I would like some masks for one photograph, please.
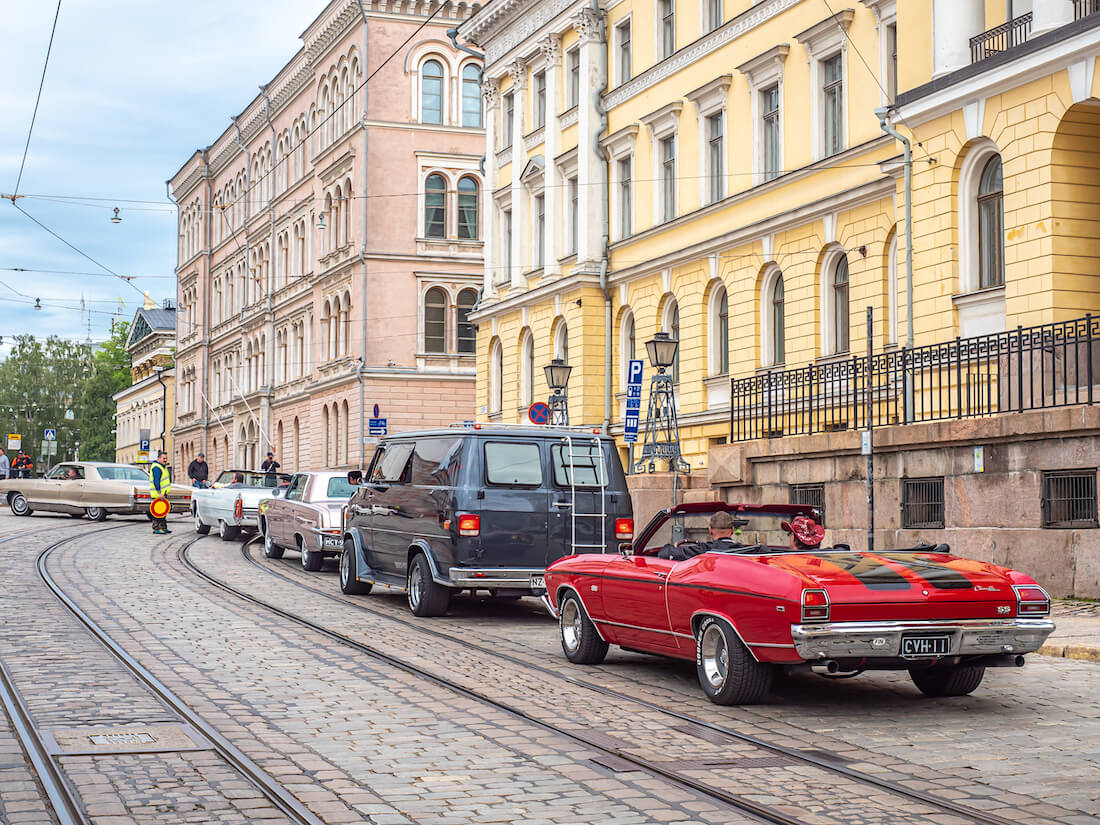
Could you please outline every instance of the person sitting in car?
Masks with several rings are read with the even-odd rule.
[[[708,522],[709,541],[699,542],[686,540],[673,544],[667,544],[658,551],[658,558],[678,561],[682,561],[710,551],[726,551],[742,547],[743,544],[734,539],[734,533],[739,523],[726,511],[712,513]]]
[[[233,482],[227,485],[227,489],[236,489],[245,488],[248,486],[245,482],[244,474],[240,472],[236,472],[233,478]]]

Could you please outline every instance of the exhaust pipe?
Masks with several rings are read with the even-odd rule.
[[[814,673],[828,675],[834,675],[840,672],[841,670],[840,664],[835,660],[827,660],[821,663],[813,665],[812,670]]]

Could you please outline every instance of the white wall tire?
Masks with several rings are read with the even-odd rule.
[[[13,515],[21,517],[25,516],[29,516],[33,514],[33,510],[30,506],[26,498],[22,493],[15,492],[9,495],[8,505]]]

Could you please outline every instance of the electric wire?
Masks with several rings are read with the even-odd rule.
[[[36,99],[27,136],[17,179],[11,198],[14,205],[17,196],[25,166],[35,123],[44,87],[44,83],[58,22],[61,4],[61,0],[58,0],[44,62]]]

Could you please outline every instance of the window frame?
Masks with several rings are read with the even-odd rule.
[[[1042,471],[1041,480],[1041,528],[1046,529],[1095,529],[1100,527],[1098,516],[1098,488],[1096,468],[1083,468],[1052,471]],[[1053,514],[1053,505],[1051,489],[1055,480],[1084,482],[1088,495],[1061,497],[1058,501],[1069,503],[1071,508],[1083,504],[1087,505],[1088,511],[1084,517],[1054,519]]]
[[[785,364],[785,327],[785,290],[784,273],[778,265],[771,263],[766,267],[761,279],[760,306],[760,321],[761,339],[760,343],[761,369],[781,367]],[[777,299],[777,288],[781,294]],[[781,318],[783,323],[776,323]]]
[[[677,135],[673,134],[658,139],[658,154],[660,193],[659,206],[662,223],[674,220],[677,216],[677,144]]]
[[[846,106],[844,56],[842,49],[820,60],[822,81],[820,89],[821,101],[822,157],[828,157],[842,152],[846,148],[845,133],[845,114]],[[829,79],[829,70],[834,61],[839,74],[832,80]]]
[[[989,157],[982,166],[977,178],[979,183],[975,194],[976,204],[978,259],[978,281],[977,285],[979,290],[1001,287],[1005,286],[1005,255],[1004,184],[1003,159],[998,153]],[[994,254],[997,272],[991,278],[986,259],[987,246],[986,241],[988,212],[993,212],[993,226],[988,228],[998,236],[1000,242]],[[995,162],[999,166],[1000,188],[984,193],[987,174]]]
[[[460,70],[460,111],[459,124],[465,128],[484,128],[484,108],[481,87],[483,72],[479,64],[467,62]],[[469,99],[477,100],[477,116],[476,123],[467,122],[467,113],[466,104]],[[476,79],[467,78],[467,73],[472,68],[476,73]],[[467,95],[471,85],[473,89],[472,95]]]
[[[547,86],[546,69],[535,72],[532,80],[533,92],[532,97],[533,119],[533,131],[544,128],[546,124],[547,104]]]
[[[447,228],[447,211],[448,189],[446,176],[437,171],[432,171],[424,178],[424,207],[422,217],[422,237],[434,239],[446,239],[448,235]],[[431,229],[436,222],[429,219],[429,214],[432,209],[440,210],[439,222],[439,234],[432,234]],[[442,190],[430,188],[431,181],[437,180],[442,183]],[[439,205],[435,207],[430,206],[429,198],[438,198]]]
[[[540,441],[496,441],[487,439],[482,442],[483,479],[486,486],[493,487],[535,489],[541,489],[545,483],[545,470]],[[494,481],[490,479],[490,470],[488,452],[488,448],[493,445],[510,446],[533,446],[538,456],[538,464],[540,476],[538,482],[530,483],[506,482]]]
[[[433,355],[443,355],[448,353],[448,330],[447,317],[449,313],[450,300],[446,289],[442,286],[434,285],[426,289],[422,301],[423,333],[422,352]],[[432,349],[429,345],[430,338],[436,337],[433,333],[429,333],[429,325],[441,327],[438,337],[441,344],[439,349]],[[438,293],[442,298],[442,304],[431,305],[430,300],[433,293]],[[429,309],[438,310],[439,319],[429,319]]]
[[[514,90],[510,89],[502,95],[501,110],[501,151],[513,147],[515,137],[514,132],[514,122],[515,100]]]
[[[580,80],[580,50],[578,45],[565,51],[566,60],[565,61],[569,95],[567,99],[567,109],[575,107],[579,104],[581,87]]]
[[[946,521],[946,512],[945,479],[942,475],[937,477],[901,478],[901,529],[945,529]],[[933,491],[933,495],[924,501],[912,502],[911,497],[917,485],[932,485],[929,489]],[[939,508],[939,519],[914,520],[912,510],[916,507],[928,508],[926,515],[936,515],[935,507]],[[934,495],[937,486],[939,493],[938,501]]]
[[[430,125],[443,125],[446,120],[446,96],[447,78],[445,64],[443,60],[437,56],[433,55],[427,57],[421,62],[419,72],[420,84],[419,107],[420,123]],[[438,120],[427,120],[426,113],[430,109],[425,105],[428,94],[428,79],[438,83]],[[431,63],[439,67],[439,75],[429,75],[425,72]]]
[[[456,186],[456,236],[459,241],[465,240],[476,241],[480,239],[480,198],[481,188],[480,183],[473,175],[465,174],[460,177]],[[464,225],[468,227],[468,223],[464,224],[463,219],[464,211],[463,200],[473,197],[473,234],[468,236],[463,231]],[[472,191],[463,192],[463,185],[467,182],[471,183],[474,187]]]
[[[615,41],[616,57],[615,61],[616,75],[616,87],[623,84],[633,78],[632,51],[632,19],[629,15],[615,25]]]
[[[656,43],[655,53],[659,61],[669,58],[676,50],[676,13],[675,0],[658,0],[655,13],[656,33]]]
[[[467,287],[459,290],[455,300],[455,352],[459,355],[476,355],[477,343],[477,329],[475,324],[469,320],[469,314],[477,304],[477,290]],[[473,299],[468,308],[463,304],[465,295],[471,295]],[[469,349],[463,349],[463,341],[470,341]],[[464,329],[473,334],[463,336]]]

